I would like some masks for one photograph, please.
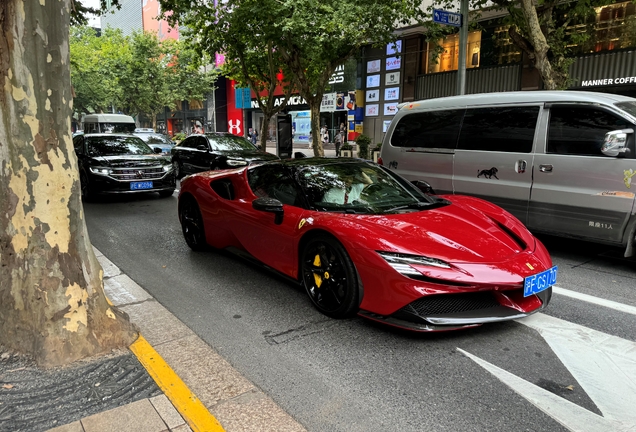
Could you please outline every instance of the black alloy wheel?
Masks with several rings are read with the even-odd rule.
[[[180,204],[179,209],[179,214],[184,238],[189,247],[194,251],[203,251],[208,247],[205,239],[205,234],[202,216],[198,205],[195,199],[191,197],[185,197]]]
[[[175,177],[178,181],[179,180],[184,177],[183,173],[183,169],[182,164],[178,160],[174,160],[172,163]]]
[[[345,318],[351,316],[357,312],[359,303],[358,294],[358,279],[356,270],[344,247],[335,239],[329,236],[321,235],[310,239],[302,251],[301,269],[304,287],[312,302],[319,311],[328,316],[335,318]]]

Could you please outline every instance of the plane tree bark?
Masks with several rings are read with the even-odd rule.
[[[72,101],[69,62],[69,40],[70,0],[44,1],[3,0],[0,4],[0,198],[0,343],[12,349],[31,354],[41,366],[55,366],[129,345],[137,335],[126,314],[108,304],[103,291],[103,272],[95,256],[87,233],[81,200],[77,160],[72,147],[71,126]]]

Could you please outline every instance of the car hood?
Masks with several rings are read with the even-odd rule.
[[[264,161],[275,160],[279,160],[279,157],[270,153],[266,153],[261,151],[256,150],[252,151],[247,151],[243,150],[241,151],[227,151],[217,152],[223,155],[230,159],[244,160],[248,162]]]
[[[113,168],[137,167],[144,166],[155,166],[159,164],[164,165],[170,162],[166,157],[159,155],[119,155],[117,156],[103,156],[93,157],[93,160],[103,165]]]
[[[348,225],[360,235],[365,237],[364,241],[357,244],[366,244],[375,250],[420,255],[436,258],[449,262],[494,263],[505,261],[527,249],[532,249],[534,245],[526,245],[520,237],[483,213],[458,205],[452,204],[441,208],[400,214],[371,216],[338,214],[337,219],[339,225]]]

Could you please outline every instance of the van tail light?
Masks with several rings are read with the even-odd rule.
[[[383,162],[381,157],[378,157],[377,162],[379,165],[383,165]]]

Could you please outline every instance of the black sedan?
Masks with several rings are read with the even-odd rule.
[[[208,133],[204,134],[191,135],[171,149],[173,168],[178,179],[190,174],[206,171],[242,167],[258,161],[278,160],[277,156],[261,151],[246,139],[235,135],[222,133]]]
[[[176,186],[176,181],[170,160],[166,157],[158,154],[139,138],[128,134],[83,134],[72,138],[79,165],[82,198],[87,201],[99,193],[125,193],[158,192],[161,197],[168,197],[172,195]]]

